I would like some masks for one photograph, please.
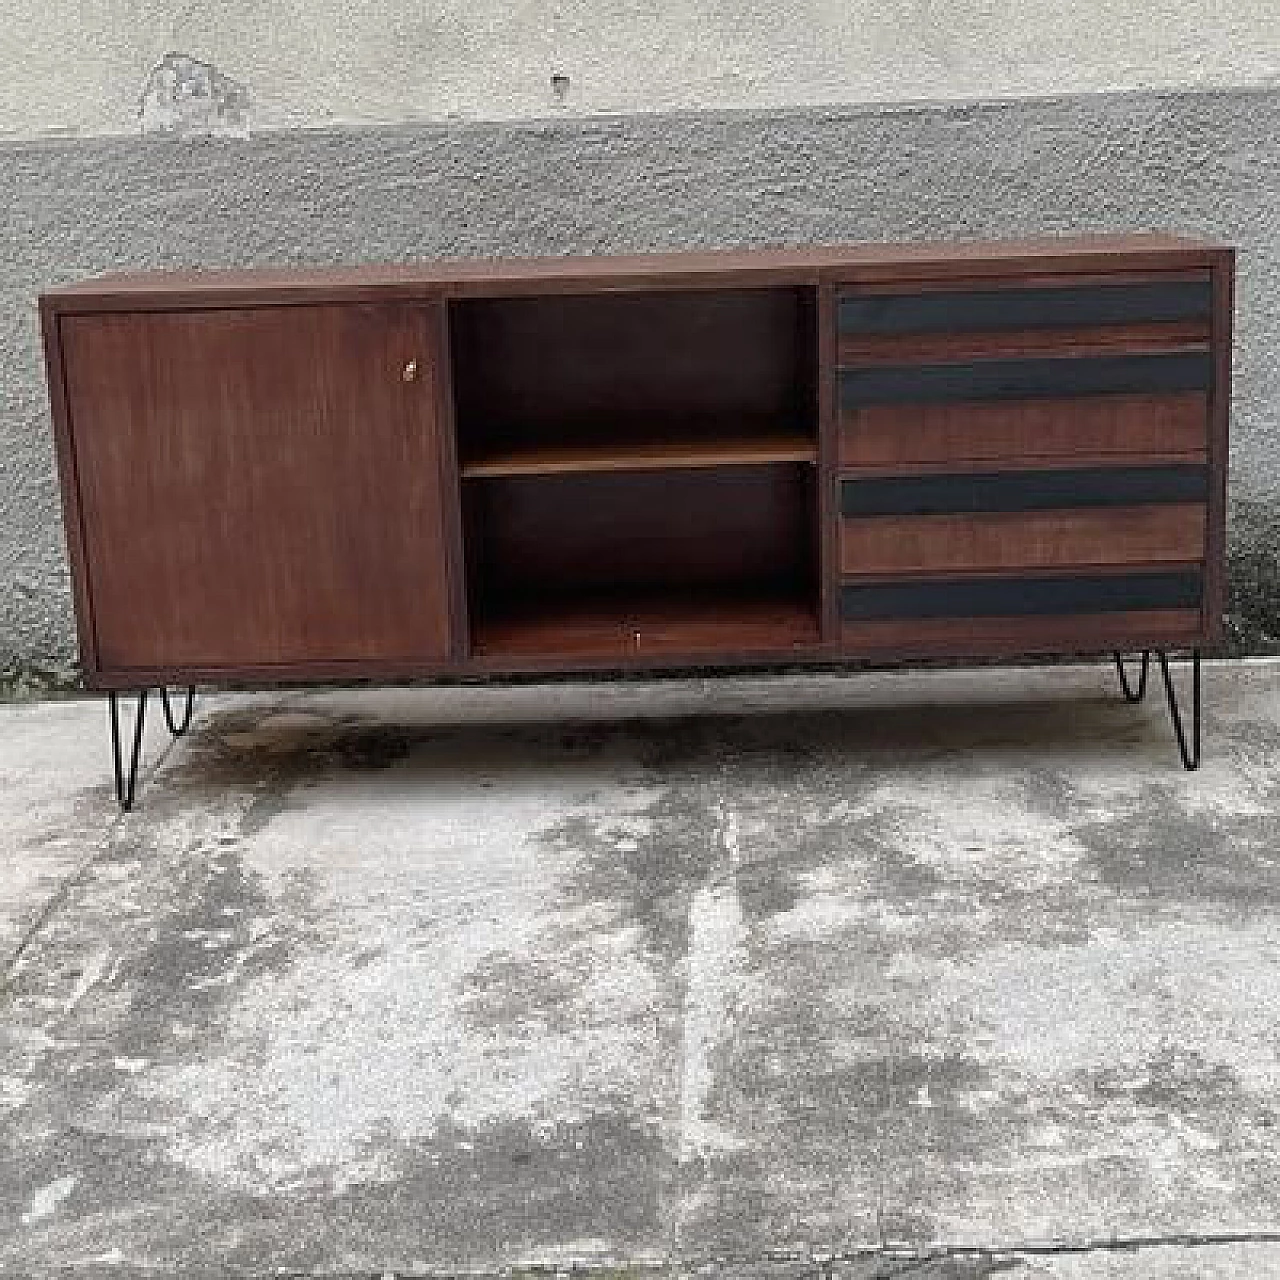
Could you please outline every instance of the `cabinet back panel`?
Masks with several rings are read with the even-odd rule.
[[[683,438],[802,425],[815,431],[812,389],[815,359],[809,293],[799,289],[744,289],[728,291],[666,292],[478,300],[452,303],[449,311],[460,452],[464,460],[493,449],[525,445],[608,443],[629,438]]]
[[[706,470],[551,476],[477,481],[467,486],[466,538],[474,601],[496,603],[505,597],[665,586],[675,590],[779,585],[801,591],[814,579],[811,469],[799,463]]]
[[[442,497],[432,369],[437,322],[428,308],[348,305],[75,316],[61,318],[71,432],[76,460],[99,669],[221,667],[325,661],[441,658],[448,653],[448,614],[442,534]],[[415,382],[402,380],[403,364],[414,358],[423,372]]]

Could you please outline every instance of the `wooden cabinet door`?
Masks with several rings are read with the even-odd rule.
[[[449,653],[450,620],[437,381],[440,322],[438,306],[343,304],[63,315],[60,328],[70,434],[80,506],[83,567],[96,655],[85,655],[89,677],[132,671],[268,672],[307,665],[425,663]]]

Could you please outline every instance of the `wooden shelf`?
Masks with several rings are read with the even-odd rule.
[[[538,446],[506,449],[461,462],[461,473],[464,478],[483,478],[580,473],[756,465],[787,462],[815,463],[817,459],[817,439],[800,433],[781,433],[700,439],[667,439],[642,442]]]
[[[473,656],[479,659],[611,659],[643,664],[646,659],[709,653],[745,656],[788,649],[811,650],[820,640],[818,617],[810,602],[800,596],[776,592],[713,591],[697,593],[657,592],[634,595],[587,593],[520,605],[493,617],[475,619],[472,630]]]

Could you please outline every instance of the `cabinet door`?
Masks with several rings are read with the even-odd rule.
[[[440,321],[436,307],[404,305],[308,305],[62,316],[60,330],[96,663],[86,654],[90,674],[146,670],[257,671],[308,664],[421,662],[446,658],[450,636],[436,364]]]

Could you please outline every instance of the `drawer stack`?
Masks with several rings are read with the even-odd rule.
[[[1129,275],[844,288],[837,304],[839,603],[842,648],[852,653],[987,654],[1189,644],[1201,633],[1210,488],[1209,427],[1214,375],[1212,280],[1206,272]]]

